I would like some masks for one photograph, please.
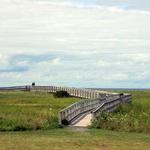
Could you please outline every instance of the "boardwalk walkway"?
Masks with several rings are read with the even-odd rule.
[[[47,86],[46,86],[19,86],[15,87],[10,87],[0,88],[0,92],[2,90],[22,90],[36,92],[46,92],[55,93],[58,91],[65,91],[71,96],[82,98],[85,98],[78,102],[77,102],[65,108],[58,113],[58,117],[59,125],[63,126],[72,125],[74,126],[72,127],[86,127],[90,125],[91,125],[91,121],[93,117],[97,117],[98,116],[103,112],[112,112],[116,110],[120,105],[127,103],[131,103],[132,101],[132,96],[131,94],[123,93],[116,93],[112,92],[102,91],[91,89],[86,89],[84,88],[82,89],[70,87]]]
[[[73,125],[75,127],[86,127],[91,125],[92,116],[91,112],[90,114],[88,114],[82,119],[80,121]]]

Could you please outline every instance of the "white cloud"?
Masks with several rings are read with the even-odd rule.
[[[97,66],[102,67],[110,67],[111,65],[112,64],[107,61],[99,60],[97,62]]]
[[[20,61],[16,63],[16,66],[29,66],[30,64],[30,62],[26,61]]]
[[[7,66],[8,64],[8,57],[5,55],[0,53],[0,68],[3,68]]]
[[[59,65],[60,63],[60,58],[56,58],[52,60],[52,64],[55,65]]]
[[[66,1],[60,2],[56,1],[50,2],[46,1],[42,2],[32,1],[22,1],[18,0],[12,1],[1,1],[0,10],[0,67],[3,69],[13,65],[9,62],[11,57],[18,54],[23,55],[33,55],[40,59],[40,55],[54,55],[54,57],[48,60],[40,60],[39,62],[32,60],[19,60],[16,62],[16,66],[29,66],[29,71],[17,73],[8,73],[4,82],[3,78],[6,73],[1,73],[0,80],[3,84],[16,83],[26,83],[34,81],[41,83],[47,83],[50,81],[54,84],[85,86],[117,86],[116,82],[118,81],[118,84],[122,82],[128,82],[119,86],[128,86],[130,82],[132,86],[137,85],[132,80],[149,80],[150,51],[150,13],[145,11],[137,10],[127,10],[112,6],[97,6],[95,5],[83,7],[71,4],[70,1]],[[149,85],[144,85],[148,87]]]

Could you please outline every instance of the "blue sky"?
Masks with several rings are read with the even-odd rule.
[[[19,85],[30,84],[34,82],[41,85],[57,85],[83,87],[106,87],[145,88],[150,88],[150,72],[149,68],[150,64],[150,0],[77,0],[0,0],[0,82],[0,86]]]

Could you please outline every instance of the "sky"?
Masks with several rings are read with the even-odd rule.
[[[107,88],[150,88],[150,5],[150,0],[65,0],[0,0],[0,86],[30,85],[33,81],[38,85],[54,85],[61,86],[84,87]]]

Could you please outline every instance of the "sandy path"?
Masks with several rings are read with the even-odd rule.
[[[91,125],[92,114],[89,114],[85,116],[85,117],[75,124],[72,126],[79,127],[86,127],[90,125]]]

